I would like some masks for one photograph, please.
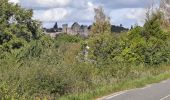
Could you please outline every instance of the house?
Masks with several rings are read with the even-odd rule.
[[[79,34],[80,32],[80,30],[81,26],[76,22],[72,24],[74,25],[71,26],[72,33],[75,35]]]
[[[89,32],[88,26],[78,24],[77,22],[73,23],[70,28],[69,26],[68,28],[68,24],[64,24],[62,25],[63,29],[62,32],[70,35],[79,35],[83,37],[87,37]]]
[[[62,27],[62,31],[63,33],[67,33],[68,25],[69,24],[63,24]]]
[[[80,28],[79,35],[83,37],[88,37],[89,31],[88,26],[84,25],[81,25]]]

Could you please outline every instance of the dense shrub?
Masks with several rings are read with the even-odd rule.
[[[77,36],[74,36],[65,34],[61,34],[56,37],[54,43],[55,41],[55,46],[58,47],[60,46],[58,45],[69,43],[77,43],[81,41],[83,39]]]
[[[109,34],[105,33],[107,34],[101,34],[94,37],[96,38],[90,38],[88,42],[88,46],[90,47],[89,52],[89,59],[96,61],[99,66],[99,62],[101,64],[105,64],[103,65],[111,63],[114,59],[116,55],[117,56],[120,52],[119,41],[118,41],[119,39],[113,35]]]
[[[19,100],[50,99],[48,100],[58,99],[62,96],[76,93],[77,94],[91,91],[103,86],[114,84],[128,80],[144,77],[147,77],[151,75],[156,75],[167,71],[167,69],[162,67],[152,67],[169,61],[169,42],[169,32],[161,26],[162,21],[162,17],[161,13],[153,13],[147,18],[144,26],[142,27],[137,26],[128,32],[120,33],[119,35],[115,35],[110,32],[110,23],[108,17],[105,16],[102,8],[96,9],[96,20],[92,27],[92,33],[88,39],[84,40],[79,37],[62,34],[53,39],[48,36],[41,35],[40,25],[36,21],[31,19],[32,15],[32,11],[24,9],[17,5],[8,3],[8,0],[0,0],[0,7],[0,28],[0,99],[7,100]],[[87,49],[85,46],[89,46],[88,55],[88,59],[84,60],[79,60],[79,56],[84,54],[82,50]],[[8,22],[10,17],[16,17],[18,23],[13,22],[12,24]]]
[[[169,60],[169,52],[170,54],[169,45],[169,32],[165,31],[162,27],[161,24],[163,19],[161,13],[159,12],[153,12],[146,20],[146,22],[143,27],[137,26],[133,28],[133,29],[126,33],[122,33],[120,36],[116,36],[116,37],[110,33],[106,32],[95,36],[95,37],[90,38],[89,41],[90,51],[89,49],[90,54],[89,58],[96,61],[100,63],[103,62],[112,62],[114,61],[119,62],[123,62],[141,64],[159,64],[170,61]],[[97,60],[100,59],[100,61]]]
[[[127,35],[127,39],[122,40],[126,43],[126,45],[121,53],[118,57],[121,57],[125,61],[141,63],[150,64],[158,64],[169,61],[169,52],[170,52],[168,48],[169,48],[169,33],[165,31],[161,28],[161,21],[163,20],[161,16],[162,16],[160,12],[156,12],[149,16],[149,18],[147,19],[145,24],[144,27],[140,27],[138,26],[133,29],[134,30],[129,31]]]

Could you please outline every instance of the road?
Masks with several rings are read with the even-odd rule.
[[[99,100],[170,100],[170,78],[169,80],[163,81],[163,82],[150,85],[147,86],[143,88],[139,88],[130,90],[122,91],[117,93],[111,94],[113,95],[106,96],[102,98],[98,99]]]

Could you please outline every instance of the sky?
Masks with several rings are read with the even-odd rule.
[[[33,18],[34,19],[38,20],[43,22],[43,26],[48,28],[53,27],[55,22],[58,22],[59,27],[61,25],[66,23],[70,25],[75,22],[79,22],[81,24],[88,25],[92,24],[92,23],[94,19],[94,8],[101,6],[104,8],[106,15],[110,17],[111,19],[111,23],[115,25],[118,25],[123,24],[123,26],[128,27],[135,24],[141,25],[145,22],[145,17],[146,9],[153,4],[153,1],[158,2],[156,0],[9,0],[9,2],[16,3],[20,4],[23,8],[32,9],[34,13]]]

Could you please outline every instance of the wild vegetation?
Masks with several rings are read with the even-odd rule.
[[[95,20],[89,38],[83,39],[80,37],[62,34],[53,39],[50,37],[44,34],[40,27],[40,22],[32,19],[32,11],[22,8],[18,5],[8,3],[8,0],[1,0],[0,3],[0,99],[5,100],[29,100],[34,99],[41,100],[56,100],[60,99],[65,100],[77,100],[81,99],[88,100],[96,96],[101,96],[102,92],[110,92],[130,88],[135,82],[131,85],[129,83],[122,85],[130,80],[152,77],[164,73],[169,73],[170,71],[169,63],[170,59],[170,49],[169,34],[170,36],[169,24],[165,23],[164,14],[160,11],[155,11],[147,14],[147,17],[144,26],[136,26],[132,29],[130,31],[117,34],[111,33],[110,19],[104,14],[104,10],[100,7],[95,9]],[[90,48],[88,50],[88,56],[84,55],[84,49],[87,44]],[[136,81],[140,84],[145,84],[150,82]],[[90,97],[87,95],[81,95],[85,93],[90,93]],[[107,87],[105,86],[114,86],[114,88]],[[170,74],[166,75],[166,77]]]

